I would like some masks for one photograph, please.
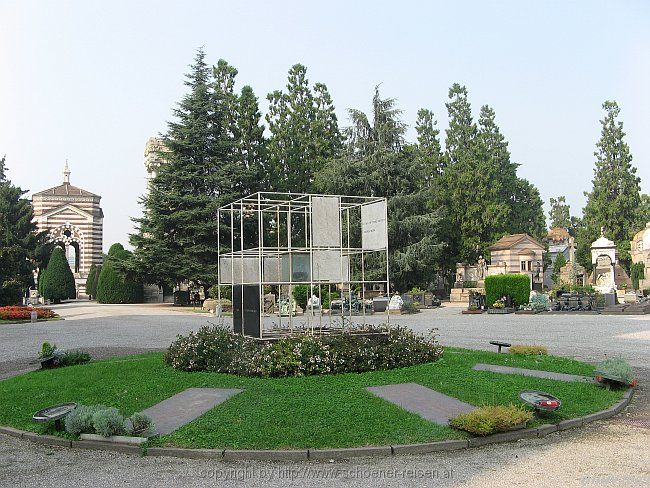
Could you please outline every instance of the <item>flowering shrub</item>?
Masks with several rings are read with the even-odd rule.
[[[0,320],[31,320],[31,311],[36,311],[38,319],[47,319],[56,317],[56,314],[51,309],[39,307],[34,308],[21,306],[5,306],[0,308]]]
[[[532,355],[548,355],[548,351],[545,346],[537,345],[512,345],[509,349],[509,353],[513,354]]]
[[[164,358],[166,363],[176,369],[187,371],[208,371],[266,377],[299,376],[371,371],[389,369],[436,361],[442,354],[443,348],[437,341],[435,335],[421,336],[406,328],[375,327],[366,333],[346,333],[316,337],[303,333],[273,342],[263,342],[233,334],[223,326],[204,327],[186,336],[179,336],[170,346]]]
[[[480,407],[468,413],[459,415],[450,421],[450,426],[460,430],[466,431],[479,436],[484,436],[518,427],[532,419],[533,415],[531,412],[519,406],[512,404],[508,406],[501,405]]]

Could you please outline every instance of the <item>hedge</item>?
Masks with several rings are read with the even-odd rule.
[[[130,253],[124,249],[122,245],[118,244],[113,244],[109,250],[108,257],[106,261],[101,268],[97,281],[96,290],[96,298],[99,303],[106,303],[121,304],[142,302],[143,296],[143,287],[141,283],[119,272],[115,267],[115,263],[128,258]]]
[[[93,264],[89,272],[86,282],[86,294],[92,298],[96,298],[97,285],[100,272],[101,272],[101,266],[97,266]]]
[[[47,270],[42,278],[42,291],[45,299],[58,303],[62,300],[76,298],[76,288],[75,279],[62,248],[57,246],[53,251],[47,266]]]
[[[522,274],[505,274],[501,275],[494,275],[486,277],[485,281],[486,301],[489,308],[494,302],[504,296],[510,296],[515,306],[523,305],[529,302],[531,287],[530,276]]]

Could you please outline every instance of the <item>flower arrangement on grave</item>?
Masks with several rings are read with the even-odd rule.
[[[499,299],[500,300],[497,300],[492,304],[492,308],[498,309],[502,309],[505,308],[505,304],[503,300]]]

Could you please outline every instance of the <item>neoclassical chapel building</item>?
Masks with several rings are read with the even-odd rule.
[[[39,231],[48,230],[50,236],[50,240],[63,248],[75,278],[77,289],[77,295],[80,299],[85,297],[85,282],[92,264],[100,265],[102,261],[103,239],[103,212],[100,206],[101,197],[70,184],[70,170],[66,161],[63,183],[55,187],[33,194],[32,201],[34,212],[34,218]]]

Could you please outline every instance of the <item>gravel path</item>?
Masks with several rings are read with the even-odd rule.
[[[583,429],[552,434],[544,439],[531,439],[456,452],[382,459],[365,459],[348,462],[295,464],[251,462],[223,462],[141,457],[106,452],[84,451],[42,446],[0,435],[0,486],[51,487],[84,486],[177,486],[181,487],[220,486],[272,487],[279,486],[396,486],[452,486],[475,487],[507,486],[566,487],[644,487],[650,485],[650,409],[648,391],[650,380],[650,316],[566,316],[562,315],[508,316],[462,316],[458,308],[448,306],[411,316],[395,317],[395,321],[419,330],[437,326],[442,344],[492,350],[488,340],[500,339],[518,343],[546,345],[552,353],[595,362],[607,355],[624,357],[634,365],[640,382],[632,404],[625,413],[613,419],[594,423]],[[161,306],[102,306],[81,302],[60,306],[58,310],[67,320],[47,323],[0,326],[0,343],[4,345],[0,358],[0,377],[17,372],[38,349],[44,339],[69,349],[80,347],[90,350],[96,358],[165,348],[175,337],[214,319]]]

